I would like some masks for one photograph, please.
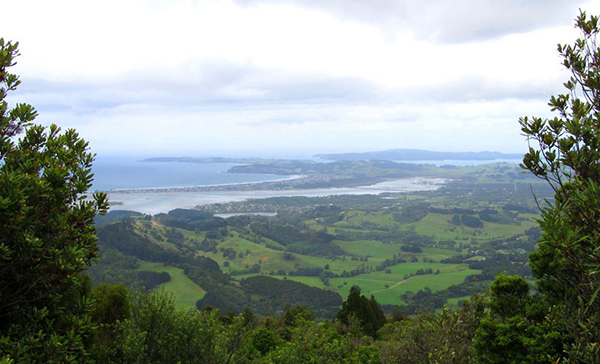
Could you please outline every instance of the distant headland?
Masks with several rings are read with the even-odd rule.
[[[446,160],[466,160],[495,163],[506,161],[512,161],[523,158],[521,154],[508,154],[497,152],[438,152],[409,149],[397,149],[379,152],[332,154],[321,154],[314,156],[328,161],[327,162],[305,159],[226,158],[222,157],[162,157],[145,159],[141,162],[217,163],[225,163],[233,165],[225,172],[241,174],[261,174],[289,177],[282,180],[264,182],[227,185],[181,187],[122,190],[112,192],[192,192],[270,190],[307,189],[367,186],[385,181],[410,178],[446,178],[453,179],[464,176],[467,170],[461,170],[455,165],[434,165],[417,161]],[[477,173],[474,169],[471,173]]]
[[[523,154],[513,153],[509,154],[505,153],[485,151],[479,152],[442,152],[414,149],[394,149],[390,150],[356,153],[320,154],[315,155],[316,158],[333,161],[350,160],[380,160],[403,161],[426,161],[449,160],[471,160],[475,161],[488,160],[519,159],[523,159]]]

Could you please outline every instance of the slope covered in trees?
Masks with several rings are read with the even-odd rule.
[[[0,363],[64,362],[199,363],[392,363],[396,362],[501,363],[528,363],[551,362],[593,363],[600,362],[600,250],[599,246],[600,147],[600,50],[597,46],[598,18],[581,14],[576,23],[583,36],[571,46],[558,46],[572,77],[565,85],[569,93],[551,98],[550,105],[560,115],[553,119],[521,118],[521,127],[532,146],[522,165],[551,186],[554,196],[543,205],[538,231],[527,206],[504,187],[482,186],[462,181],[438,192],[399,197],[387,195],[382,199],[338,197],[340,207],[324,204],[302,208],[308,201],[302,198],[275,218],[254,217],[216,218],[211,212],[178,210],[153,217],[130,213],[102,219],[97,246],[93,218],[107,207],[103,193],[84,198],[91,183],[91,154],[75,132],[31,125],[36,113],[29,105],[17,105],[9,110],[4,97],[18,86],[18,78],[7,71],[17,53],[16,45],[0,39],[0,162]],[[100,284],[91,292],[86,272],[100,247],[109,260],[88,270],[92,277],[106,277],[107,271],[137,272],[135,283],[147,287],[163,279],[157,265],[181,273],[207,293],[200,301],[221,302],[219,310],[200,304],[200,309],[179,309],[165,292],[129,289],[121,285]],[[455,311],[427,312],[409,316],[396,306],[386,316],[375,296],[387,299],[386,293],[424,277],[433,286],[395,296],[406,305],[465,298],[464,305]],[[312,310],[288,303],[336,311],[335,319],[316,322]],[[470,295],[468,290],[486,288],[471,283],[494,279],[485,294]],[[446,286],[439,283],[451,276],[466,278],[462,284]],[[527,256],[536,286],[532,293],[527,277]],[[358,280],[373,297],[366,298],[350,279]],[[381,288],[385,277],[404,277]],[[462,202],[451,206],[447,199],[451,193]],[[287,249],[299,244],[310,248],[307,252]],[[349,293],[343,303],[338,292]],[[350,200],[363,202],[359,209]],[[337,249],[316,248],[335,245]],[[313,287],[291,278],[312,283]]]

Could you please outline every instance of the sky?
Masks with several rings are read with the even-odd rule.
[[[548,104],[549,96],[564,92],[563,84],[569,76],[556,49],[557,43],[572,43],[579,35],[573,23],[580,10],[600,15],[600,1],[556,0],[182,0],[34,0],[4,1],[0,37],[19,42],[21,54],[11,72],[21,75],[22,86],[9,96],[8,103],[28,102],[39,111],[38,123],[77,129],[98,156],[138,155],[155,156],[260,156],[303,157],[318,153],[356,152],[408,148],[442,151],[477,151],[524,152],[528,146],[517,124],[520,116],[552,117]]]

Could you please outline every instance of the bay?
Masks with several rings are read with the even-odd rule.
[[[318,197],[334,195],[362,195],[366,194],[377,195],[384,193],[396,193],[420,191],[435,190],[443,186],[448,180],[441,178],[410,178],[406,179],[391,180],[368,186],[354,187],[326,188],[287,190],[221,191],[195,192],[181,192],[123,193],[115,192],[109,193],[109,201],[115,204],[110,209],[117,210],[131,210],[149,214],[165,213],[176,208],[193,208],[200,205],[245,201],[253,199],[272,197],[290,197],[299,196]]]
[[[101,158],[94,163],[95,180],[92,190],[109,191],[109,200],[115,204],[110,209],[117,210],[132,210],[152,214],[169,211],[176,208],[191,208],[200,205],[241,201],[259,198],[283,196],[322,196],[348,194],[380,194],[386,192],[407,192],[438,189],[447,182],[443,179],[410,178],[383,182],[379,184],[368,186],[341,188],[327,188],[304,190],[269,190],[239,191],[235,190],[203,192],[159,192],[119,193],[119,189],[171,188],[195,186],[225,185],[280,180],[290,177],[265,174],[243,174],[225,173],[234,164],[214,163],[203,164],[197,163],[168,162],[144,162],[134,158]],[[465,161],[445,160],[443,161],[396,161],[402,163],[413,163],[464,166],[503,162],[517,163],[521,160]]]
[[[121,158],[113,158],[105,157],[96,159],[93,165],[94,178],[92,190],[107,191],[122,189],[129,189],[197,186],[220,185],[279,180],[286,177],[268,174],[225,173],[234,164],[216,163],[209,163],[205,164],[197,163],[168,162],[142,162],[138,159],[125,157]]]

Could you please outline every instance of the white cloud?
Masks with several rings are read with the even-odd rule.
[[[184,1],[107,0],[102,2],[66,0],[44,1],[22,0],[3,5],[6,14],[28,14],[24,16],[5,17],[0,25],[0,36],[20,41],[22,56],[16,69],[23,77],[22,91],[10,100],[29,102],[41,110],[40,122],[56,122],[80,130],[97,151],[118,153],[132,150],[167,153],[196,153],[290,149],[320,151],[371,150],[402,147],[467,150],[521,150],[526,146],[519,134],[517,120],[520,115],[548,115],[546,99],[561,90],[561,84],[567,77],[560,65],[555,44],[573,41],[577,35],[572,25],[578,6],[599,12],[598,0],[582,5],[581,1],[490,1],[462,0],[457,2],[431,1],[269,1]]]
[[[510,34],[526,32],[549,27],[569,25],[578,13],[578,7],[593,9],[593,4],[584,2],[584,0],[532,0],[528,1],[514,0],[425,0],[372,0],[368,1],[354,0],[234,0],[238,3],[247,6],[258,6],[266,4],[295,4],[296,6],[319,10],[345,20],[376,26],[392,38],[407,32],[422,40],[438,43],[457,43],[488,40]]]

